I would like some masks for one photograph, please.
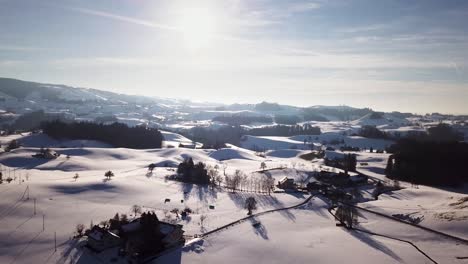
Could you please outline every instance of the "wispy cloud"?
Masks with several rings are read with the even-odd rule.
[[[0,45],[0,51],[10,51],[27,52],[31,52],[36,51],[45,50],[45,48],[36,47],[28,46],[22,46],[10,45],[6,46],[4,45]]]
[[[296,14],[306,12],[320,8],[322,5],[316,2],[302,1],[289,3],[282,5],[273,4],[267,1],[262,7],[258,7],[253,9],[249,8],[245,14],[241,14],[243,20],[239,20],[239,25],[244,26],[269,26],[284,23],[286,19]]]
[[[316,9],[320,8],[322,6],[318,3],[314,2],[298,2],[300,3],[295,3],[290,5],[287,9],[287,10],[290,14],[295,13],[305,12]]]
[[[338,29],[336,31],[340,33],[358,33],[376,31],[383,30],[388,28],[391,26],[388,24],[375,24],[373,25],[362,26],[354,27],[350,27]]]
[[[106,18],[119,21],[126,22],[134,24],[158,29],[175,31],[180,30],[176,27],[175,27],[168,25],[134,18],[126,16],[119,15],[107,12],[100,11],[83,8],[75,7],[71,7],[67,9],[77,12],[89,15]]]
[[[27,63],[26,61],[18,60],[0,60],[0,66],[5,67],[10,67],[26,65]]]

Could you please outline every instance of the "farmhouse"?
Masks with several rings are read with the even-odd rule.
[[[154,213],[143,213],[140,218],[136,219],[129,223],[121,226],[120,234],[124,240],[124,249],[127,255],[133,256],[137,256],[140,258],[144,258],[156,255],[167,249],[178,245],[184,242],[182,226],[168,223],[160,221]]]
[[[341,172],[337,173],[325,171],[321,171],[317,177],[316,175],[317,180],[321,181],[322,182],[336,186],[346,186],[350,184],[351,183],[349,174],[343,173]]]
[[[87,235],[88,236],[87,247],[96,252],[100,252],[104,250],[118,246],[123,243],[120,237],[114,233],[110,231],[96,225],[92,227],[92,228]]]
[[[277,187],[283,189],[295,189],[296,185],[295,187],[294,179],[286,177],[281,178],[278,182]]]
[[[95,225],[88,233],[88,240],[87,246],[92,250],[96,252],[100,252],[107,249],[119,246],[124,255],[141,260],[155,256],[168,249],[181,244],[185,241],[183,236],[184,232],[181,225],[172,224],[160,221],[154,213],[143,213],[140,217],[128,223],[122,224],[115,230],[110,231],[107,229]]]

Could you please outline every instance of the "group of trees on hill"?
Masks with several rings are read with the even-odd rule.
[[[42,110],[26,113],[20,116],[10,125],[5,128],[11,131],[29,131],[34,130],[40,128],[42,122],[47,122],[53,121],[58,120],[66,121],[65,115],[61,114],[50,114],[46,113]]]
[[[38,92],[41,96],[41,98],[51,100],[58,99],[59,95],[56,90],[56,89],[49,87],[44,86],[37,83],[31,82],[22,81],[14,79],[6,78],[0,78],[0,92],[21,100],[25,99],[29,95],[34,92]]]
[[[350,154],[344,154],[343,158],[332,159],[328,159],[326,157],[324,161],[326,166],[336,167],[345,170],[345,172],[350,172],[348,171],[354,172],[356,171],[357,159],[355,154],[354,154],[348,153]]]
[[[192,158],[187,158],[189,159],[186,159],[178,165],[177,172],[180,177],[181,181],[199,184],[208,184],[211,182],[209,174],[205,164],[203,162],[199,162],[196,164],[194,163]]]
[[[77,139],[98,140],[112,145],[115,147],[131,148],[138,149],[159,148],[162,146],[163,136],[158,129],[139,126],[135,127],[129,127],[125,124],[117,123],[109,124],[109,125],[84,122],[67,123],[60,121],[45,122],[42,125],[43,132],[49,136],[56,139]]]
[[[211,120],[220,122],[225,123],[232,126],[245,125],[247,125],[253,123],[269,123],[273,122],[273,118],[266,116],[252,116],[246,115],[233,114],[229,115],[223,115],[215,117]]]
[[[224,126],[216,129],[201,127],[195,127],[189,130],[178,132],[181,134],[197,142],[203,143],[204,148],[217,149],[224,148],[226,143],[229,143],[235,145],[240,145],[241,139],[244,135],[263,136],[284,136],[307,135],[320,135],[321,131],[319,127],[316,127],[309,124],[299,125],[292,126],[284,125],[280,125],[256,128],[248,130],[239,126]]]
[[[463,134],[459,132],[454,129],[449,125],[447,124],[441,123],[436,126],[431,127],[427,129],[427,136],[426,140],[441,142],[460,141],[464,138]]]
[[[255,105],[255,109],[259,111],[281,111],[282,109],[282,107],[277,103],[262,102],[262,103],[257,104]]]
[[[393,154],[389,158],[385,172],[388,177],[420,184],[437,185],[457,185],[468,182],[468,143],[454,141],[448,142],[442,142],[419,140],[410,139],[400,140],[400,141],[392,147]]]
[[[316,127],[309,124],[303,125],[297,125],[293,126],[281,125],[272,126],[256,128],[249,130],[246,134],[257,136],[284,136],[307,135],[320,135],[321,133],[320,127]]]
[[[295,115],[275,115],[274,119],[276,123],[281,124],[294,125],[300,122],[301,122],[301,120],[299,116]]]
[[[399,133],[396,133],[392,135],[378,129],[377,127],[369,125],[362,126],[357,135],[368,138],[385,139],[412,139],[422,141],[433,141],[440,142],[459,141],[463,141],[463,134],[459,132],[454,129],[449,125],[444,123],[437,124],[439,125],[427,128],[427,132],[423,131],[411,131],[407,132],[404,136]]]
[[[305,122],[306,121],[328,121],[327,116],[332,116],[340,120],[344,121],[353,120],[360,117],[373,112],[370,108],[364,108],[358,109],[360,108],[342,107],[329,107],[331,108],[323,107],[320,108],[312,107],[302,109]]]
[[[363,125],[359,131],[358,135],[364,137],[369,138],[384,139],[388,138],[388,135],[384,132],[380,130],[376,127],[375,126],[365,125],[364,127]]]
[[[396,140],[402,139],[406,139],[418,141],[423,142],[452,142],[463,141],[464,137],[463,133],[458,131],[449,125],[444,123],[441,123],[437,125],[429,128],[428,127],[427,131],[411,131],[407,132],[404,136],[400,134],[396,134],[391,137]],[[387,152],[395,152],[391,147],[387,149]]]
[[[382,112],[372,112],[369,116],[370,119],[382,119],[384,117],[384,113]]]
[[[242,127],[238,126],[224,126],[217,129],[206,128],[202,127],[195,127],[186,132],[182,132],[183,135],[197,142],[203,143],[204,148],[211,148],[215,149],[224,148],[226,143],[228,143],[236,145],[240,145],[240,140],[245,131]]]

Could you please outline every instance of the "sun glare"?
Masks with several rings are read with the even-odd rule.
[[[203,48],[207,48],[211,46],[213,42],[216,31],[216,20],[214,12],[208,8],[189,8],[183,10],[180,15],[178,19],[178,23],[177,27],[181,32],[184,39],[184,44],[190,49],[197,50]]]

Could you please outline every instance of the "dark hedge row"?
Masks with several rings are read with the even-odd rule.
[[[394,154],[390,156],[386,169],[386,175],[392,178],[399,179],[420,184],[455,186],[468,182],[468,144],[463,142],[438,142],[432,141],[408,140],[402,140],[392,147]]]
[[[131,148],[138,149],[161,148],[163,139],[163,137],[159,130],[152,128],[137,126],[139,127],[128,127],[127,125],[119,123],[114,123],[109,125],[84,122],[67,123],[59,121],[45,122],[42,125],[43,132],[53,138],[58,139],[77,139],[98,140],[112,145],[115,147]]]

